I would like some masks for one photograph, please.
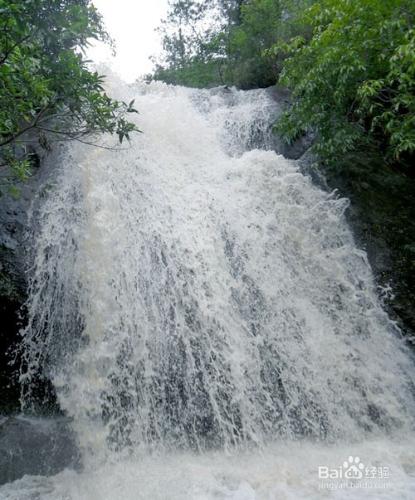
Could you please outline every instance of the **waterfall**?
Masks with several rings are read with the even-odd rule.
[[[209,460],[210,471],[225,457],[255,457],[265,477],[269,464],[293,453],[305,460],[308,453],[323,460],[337,446],[353,451],[362,441],[383,440],[399,432],[412,436],[414,414],[414,364],[397,327],[383,310],[365,252],[357,248],[344,216],[349,201],[322,190],[301,172],[298,165],[273,152],[271,125],[279,111],[278,106],[264,90],[242,92],[233,89],[194,90],[154,83],[127,86],[114,81],[112,92],[126,102],[134,98],[141,131],[120,151],[109,150],[114,145],[114,138],[99,138],[100,148],[73,143],[65,149],[35,207],[28,325],[23,334],[22,397],[27,409],[37,399],[32,387],[43,377],[52,381],[59,404],[72,423],[87,471],[107,470],[120,464],[140,463],[140,485],[131,498],[288,498],[283,496],[252,496],[256,486],[235,480],[228,497],[215,485],[217,496],[198,496],[185,481],[199,473]],[[182,479],[162,473],[171,496],[158,489],[148,459],[165,465],[175,455]],[[130,498],[103,488],[100,496],[72,491],[71,496],[57,496],[65,480],[57,481],[41,498]],[[140,493],[146,475],[153,477],[153,493]],[[186,463],[201,460],[199,472],[183,472]]]

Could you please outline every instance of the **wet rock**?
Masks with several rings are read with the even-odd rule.
[[[62,418],[31,418],[18,416],[16,417],[0,417],[0,484],[13,481],[26,475],[51,475],[56,474],[66,468],[80,469],[80,455],[72,432],[70,428],[68,419]]]
[[[32,175],[26,183],[15,183],[20,195],[16,196],[4,191],[0,197],[0,359],[0,392],[2,396],[0,403],[0,409],[2,413],[15,412],[19,410],[19,390],[16,373],[19,365],[18,359],[13,365],[15,347],[19,342],[19,331],[24,326],[25,320],[24,304],[26,299],[27,289],[27,261],[30,244],[27,235],[29,209],[39,190],[39,186],[49,174],[56,160],[59,148],[52,154],[46,157],[44,152],[36,155],[37,160],[33,166]]]
[[[0,197],[0,312],[1,316],[0,327],[0,391],[2,395],[0,406],[2,412],[17,411],[19,404],[19,392],[17,381],[16,371],[18,364],[13,365],[13,351],[19,340],[18,333],[24,322],[22,307],[26,299],[25,252],[25,233],[27,221],[27,212],[34,194],[34,184],[31,179],[28,184],[21,186],[21,194],[17,199],[6,193]]]
[[[312,177],[313,181],[329,191],[337,190],[339,196],[349,198],[350,204],[346,216],[353,230],[358,246],[366,251],[381,295],[390,314],[397,321],[409,340],[415,331],[415,210],[415,180],[393,170],[382,162],[365,157],[351,159],[330,167],[322,166],[311,153],[308,152],[300,158],[300,165],[303,172]]]
[[[307,152],[312,145],[314,140],[314,134],[308,133],[300,137],[296,140],[289,144],[275,133],[274,145],[274,149],[280,154],[289,159],[298,160]],[[266,89],[267,93],[277,102],[283,111],[289,107],[291,102],[290,93],[287,89],[276,85]]]

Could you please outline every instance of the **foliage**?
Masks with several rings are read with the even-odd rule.
[[[241,6],[240,19],[240,24],[231,29],[229,35],[229,45],[228,49],[230,81],[243,88],[257,86],[268,86],[275,82],[278,69],[271,58],[263,58],[264,51],[274,44],[278,38],[281,25],[282,9],[282,2],[278,0],[258,0],[245,3]]]
[[[23,1],[0,0],[0,159],[3,167],[9,167],[16,177],[23,180],[28,176],[32,153],[27,143],[33,142],[34,132],[39,144],[44,148],[50,147],[50,141],[58,138],[83,140],[85,136],[97,132],[107,132],[118,135],[120,142],[137,128],[126,120],[125,114],[134,111],[133,105],[113,100],[103,92],[103,77],[89,69],[84,54],[89,39],[97,39],[110,42],[100,16],[89,0],[27,0]]]
[[[217,85],[235,85],[242,88],[266,87],[274,83],[281,68],[281,59],[266,53],[277,41],[285,40],[297,33],[296,14],[311,4],[313,0],[187,0],[173,2],[168,16],[160,30],[163,36],[164,61],[157,65],[153,78],[167,82],[199,87]]]
[[[288,43],[279,41],[268,53],[286,56],[280,81],[293,90],[294,103],[276,127],[290,141],[306,130],[314,129],[317,133],[316,149],[323,159],[329,160],[364,149],[368,152],[377,150],[384,154],[389,161],[407,164],[415,151],[415,31],[412,27],[415,20],[415,3],[411,0],[319,0],[303,13],[299,21],[303,26],[303,35],[292,38]]]
[[[170,10],[158,30],[162,36],[163,56],[163,61],[157,62],[154,74],[150,78],[164,81],[168,83],[176,83],[198,87],[208,85],[212,81],[216,81],[216,61],[212,61],[212,58],[217,19],[216,3],[205,0],[177,0],[170,5]],[[206,23],[206,19],[210,20]]]

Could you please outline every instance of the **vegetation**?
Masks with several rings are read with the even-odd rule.
[[[295,37],[287,43],[278,42],[268,53],[286,55],[279,81],[293,90],[294,104],[276,127],[289,139],[293,139],[306,130],[312,129],[317,132],[316,148],[323,159],[334,159],[355,151],[380,151],[389,163],[398,163],[408,170],[415,151],[415,32],[413,28],[415,20],[415,3],[410,0],[320,0],[302,14],[299,20],[305,34]]]
[[[84,53],[90,38],[112,43],[105,31],[100,16],[89,0],[0,0],[0,157],[2,185],[8,184],[12,187],[16,178],[23,180],[28,177],[35,155],[34,140],[39,146],[48,149],[53,140],[85,140],[86,136],[96,132],[107,132],[118,135],[120,142],[136,129],[135,125],[127,121],[125,113],[134,112],[133,103],[128,104],[111,99],[103,90],[103,77],[89,69]]]
[[[293,104],[275,127],[290,142],[307,131],[312,130],[316,133],[315,148],[323,161],[332,161],[365,150],[365,154],[379,156],[409,174],[415,150],[415,3],[411,0],[237,0],[173,1],[171,13],[162,28],[165,58],[156,68],[154,78],[169,82],[199,87],[224,84],[247,88],[267,86],[278,81],[292,90]]]
[[[170,12],[160,28],[163,40],[164,51],[162,60],[157,63],[153,78],[168,82],[198,87],[213,85],[236,85],[241,88],[265,87],[274,84],[281,69],[281,58],[266,55],[266,51],[279,41],[286,40],[298,32],[296,20],[300,11],[312,3],[312,0],[181,0],[172,2]]]

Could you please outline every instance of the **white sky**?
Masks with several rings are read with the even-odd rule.
[[[160,20],[166,16],[168,0],[92,0],[95,6],[103,16],[106,28],[110,35],[115,40],[117,53],[115,59],[111,55],[111,51],[102,44],[96,44],[88,50],[88,57],[97,62],[109,62],[112,68],[124,79],[130,83],[138,77],[151,71],[152,64],[148,56],[160,54],[161,49],[160,38],[154,29],[160,25]]]

